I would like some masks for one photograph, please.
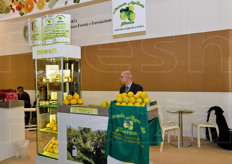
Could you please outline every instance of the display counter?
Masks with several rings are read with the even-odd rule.
[[[108,120],[109,113],[108,112],[108,108],[104,108],[99,106],[58,106],[58,132],[59,154],[59,158],[58,163],[84,163],[100,161],[101,164],[107,163],[112,164],[118,164],[121,162],[109,156],[106,159],[105,155],[105,150]],[[154,111],[148,112],[148,117],[149,119],[158,121],[157,112]],[[152,123],[154,126],[154,121]]]
[[[25,139],[24,120],[24,101],[18,100],[20,101],[4,102],[0,102],[0,161],[11,157],[15,155],[14,148],[14,142],[19,140],[23,140]]]

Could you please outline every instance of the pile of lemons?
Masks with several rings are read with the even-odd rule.
[[[116,100],[116,105],[129,106],[141,106],[141,107],[145,106],[146,103],[150,102],[150,100],[146,92],[138,91],[134,96],[134,93],[130,91],[131,92],[126,93],[118,94]]]
[[[80,98],[79,94],[75,93],[73,96],[69,94],[70,95],[67,95],[65,100],[63,101],[63,105],[76,105],[77,104],[82,105],[84,102],[84,100]]]
[[[50,128],[52,131],[57,132],[57,124],[55,120],[53,119],[51,120],[50,121],[46,126],[46,128]]]
[[[47,152],[58,154],[58,140],[54,138],[45,150]]]

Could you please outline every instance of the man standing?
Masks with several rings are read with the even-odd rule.
[[[20,86],[17,88],[18,94],[18,100],[24,100],[24,108],[31,108],[30,98],[29,94],[24,91],[22,86]],[[30,113],[29,112],[25,112],[25,124],[27,125],[29,122],[30,117]]]
[[[130,71],[124,71],[121,73],[120,80],[121,84],[125,84],[120,88],[120,93],[125,93],[123,92],[128,93],[130,91],[131,91],[135,94],[139,91],[143,91],[143,87],[138,84],[137,84],[133,82],[132,81],[132,75]]]
[[[20,86],[17,88],[18,94],[18,100],[24,100],[24,108],[31,108],[30,97],[28,93],[24,91],[22,86]]]

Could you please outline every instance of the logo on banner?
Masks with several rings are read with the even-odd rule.
[[[125,0],[114,0],[112,1],[113,11],[113,33],[114,35],[126,33],[136,32],[140,31],[144,31],[146,30],[145,26],[145,22],[146,18],[145,17],[145,0],[137,1],[131,1],[125,2]]]

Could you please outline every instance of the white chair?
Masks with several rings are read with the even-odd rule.
[[[161,153],[163,149],[163,145],[165,136],[165,132],[171,130],[178,130],[178,148],[180,148],[180,133],[179,126],[177,125],[170,124],[169,122],[165,122],[164,123],[162,114],[159,110],[159,120],[161,128],[162,134],[163,142],[161,142],[160,147],[160,151]],[[168,135],[168,143],[170,143],[170,135]]]
[[[200,146],[200,128],[204,128],[208,127],[209,137],[210,135],[210,141],[212,141],[212,135],[210,131],[210,128],[216,128],[217,136],[219,135],[219,131],[218,127],[216,123],[216,115],[214,115],[214,112],[211,112],[210,117],[208,122],[204,121],[196,121],[192,123],[192,143],[193,141],[193,127],[196,127],[197,129],[197,143],[199,148]]]

